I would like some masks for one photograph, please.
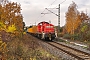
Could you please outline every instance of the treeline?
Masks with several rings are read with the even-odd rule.
[[[72,5],[71,3],[69,7],[68,8],[68,9],[66,13],[66,17],[65,15],[66,19],[66,23],[65,26],[62,27],[60,31],[61,31],[60,37],[61,36],[65,37],[63,38],[73,39],[71,40],[76,40],[89,41],[90,39],[90,18],[87,14],[87,13],[82,12],[84,11],[80,12],[78,11],[77,6],[74,1],[73,3],[72,1]]]

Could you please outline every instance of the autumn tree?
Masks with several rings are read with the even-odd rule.
[[[74,34],[75,29],[77,29],[81,22],[80,18],[80,14],[78,10],[77,11],[77,6],[74,1],[68,8],[68,11],[66,13],[66,22],[65,29],[66,29],[68,33],[73,34]]]
[[[1,17],[0,21],[4,23],[2,24],[5,24],[7,29],[11,30],[7,27],[15,27],[17,31],[22,32],[23,30],[23,17],[21,13],[21,5],[14,2],[10,2],[7,0],[2,0],[0,4],[0,9],[1,7],[0,13],[1,11],[0,17]]]
[[[7,51],[8,53],[7,48],[7,44],[8,46],[7,42],[11,42],[9,41],[13,40],[12,37],[18,35],[19,36],[22,34],[23,30],[23,17],[21,13],[21,5],[14,2],[10,2],[7,0],[0,0],[0,59],[3,60],[8,60],[6,59],[5,59],[7,55]]]

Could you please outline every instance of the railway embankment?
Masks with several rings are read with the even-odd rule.
[[[2,50],[3,48],[2,52],[0,48],[0,60],[4,59],[5,60],[57,60],[59,59],[48,52],[44,49],[42,49],[42,47],[38,44],[38,40],[34,38],[34,37],[29,34],[25,34],[23,35],[21,36],[23,37],[17,37],[11,38],[13,39],[8,42],[7,42],[5,46],[4,45],[5,49],[3,47]]]

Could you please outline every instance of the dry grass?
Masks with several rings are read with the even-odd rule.
[[[31,35],[25,34],[21,37],[23,38],[14,37],[13,40],[12,40],[8,42],[7,41],[7,46],[4,53],[2,54],[4,55],[2,55],[5,60],[15,60],[13,59],[20,60],[33,60],[31,59],[36,60],[58,60],[58,58],[53,56],[53,55],[47,52],[39,46],[35,40],[33,40],[33,37],[29,36]],[[60,59],[59,58],[59,60],[60,60]]]

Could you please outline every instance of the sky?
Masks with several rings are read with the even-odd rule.
[[[65,13],[67,12],[68,8],[70,5],[71,3],[72,5],[72,1],[73,1],[77,4],[77,8],[79,12],[83,11],[89,15],[90,17],[90,7],[89,9],[90,5],[90,0],[10,0],[12,2],[17,2],[19,4],[20,2],[21,6],[21,10],[22,8],[21,13],[23,16],[23,21],[25,22],[26,26],[35,25],[36,23],[36,26],[39,22],[44,21],[50,22],[56,26],[58,25],[58,16],[54,15],[57,14],[58,14],[58,8],[57,10],[59,3],[60,5],[60,26],[64,26],[66,22],[65,21],[66,17],[65,19]],[[55,13],[56,14],[51,13],[50,10],[51,11]],[[48,11],[49,9],[50,11]],[[45,9],[46,8],[48,9]],[[41,14],[42,13],[44,14]]]

